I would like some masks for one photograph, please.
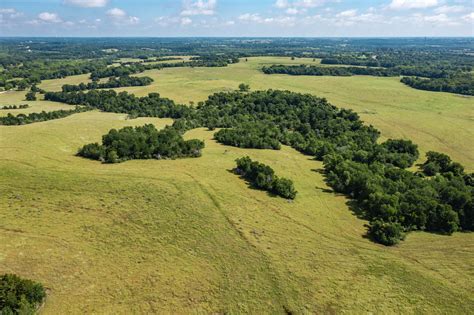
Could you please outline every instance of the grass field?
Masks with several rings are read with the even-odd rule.
[[[201,129],[191,130],[185,137],[202,139],[207,143],[202,157],[198,159],[131,161],[111,166],[73,156],[81,145],[99,140],[109,129],[149,122],[161,127],[172,122],[168,119],[145,118],[126,120],[124,115],[93,111],[74,115],[62,119],[22,126],[0,128],[0,272],[12,272],[43,282],[48,289],[48,299],[42,311],[47,314],[120,313],[282,313],[289,311],[300,313],[384,313],[467,314],[474,310],[474,234],[459,233],[449,236],[412,232],[400,246],[388,248],[371,242],[364,237],[366,222],[357,218],[346,206],[346,199],[331,192],[320,174],[321,164],[287,147],[280,151],[240,149],[221,145],[212,140],[212,132]],[[413,139],[425,149],[440,147],[443,151],[464,159],[464,163],[472,168],[473,155],[469,147],[472,131],[472,100],[454,95],[418,91],[405,87],[393,79],[363,77],[351,78],[311,78],[263,75],[255,71],[265,59],[253,58],[247,62],[224,68],[169,69],[150,73],[156,79],[151,87],[129,89],[141,95],[154,90],[182,102],[203,100],[208,93],[236,88],[239,82],[249,82],[253,88],[284,88],[326,96],[333,103],[357,109],[365,119],[381,129],[385,137],[400,135]],[[279,175],[293,179],[299,194],[294,202],[270,196],[266,192],[250,189],[245,182],[230,172],[237,158],[244,155],[272,166]]]

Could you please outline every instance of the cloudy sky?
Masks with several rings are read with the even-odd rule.
[[[0,0],[0,36],[311,36],[315,37],[326,36],[474,36],[474,0],[266,0],[61,0]]]

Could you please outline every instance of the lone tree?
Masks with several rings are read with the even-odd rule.
[[[25,97],[26,97],[26,101],[35,101],[37,100],[36,96],[36,92],[32,91],[31,91],[27,93]]]
[[[250,86],[248,84],[242,83],[239,86],[239,91],[244,92],[246,92],[250,90]]]

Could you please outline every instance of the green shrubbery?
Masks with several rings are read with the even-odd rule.
[[[46,297],[46,293],[42,285],[33,281],[27,279],[23,279],[13,274],[5,274],[0,277],[0,314],[4,315],[17,314],[34,314]]]
[[[22,104],[18,105],[5,105],[0,108],[1,110],[5,110],[20,109],[24,109],[29,108],[29,105],[27,104]]]
[[[271,149],[278,150],[281,148],[279,140],[281,137],[281,132],[276,126],[268,124],[258,123],[244,123],[232,129],[222,129],[215,133],[214,137],[219,142],[228,145],[244,148]]]
[[[280,178],[276,176],[272,168],[264,164],[252,160],[248,157],[244,157],[236,160],[237,164],[236,173],[248,180],[254,187],[271,192],[284,198],[289,199],[294,199],[297,193],[291,180],[284,178]]]
[[[201,156],[201,152],[204,147],[204,142],[199,140],[184,140],[181,135],[175,128],[169,127],[162,130],[157,130],[152,124],[148,124],[141,127],[126,127],[119,130],[113,129],[107,134],[102,137],[102,145],[97,143],[87,144],[78,151],[79,156],[102,161],[106,163],[116,163],[134,159],[151,159],[197,157]]]
[[[95,81],[85,84],[86,83],[81,83],[77,85],[71,85],[67,84],[62,86],[62,92],[72,92],[97,89],[115,88],[122,87],[141,86],[145,86],[150,85],[153,81],[153,79],[149,77],[131,77],[127,75],[117,77],[111,77],[107,82],[103,83],[99,83]]]
[[[0,125],[23,125],[38,122],[46,121],[50,120],[63,118],[71,115],[77,113],[79,113],[91,110],[91,107],[77,106],[76,105],[75,109],[69,110],[60,110],[49,112],[43,111],[39,113],[31,113],[27,115],[23,114],[19,114],[15,116],[9,113],[8,112],[8,116],[0,117]]]

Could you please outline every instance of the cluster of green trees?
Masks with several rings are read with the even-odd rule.
[[[0,73],[0,87],[6,90],[15,89],[24,90],[29,86],[40,83],[42,80],[63,78],[69,76],[83,74],[95,71],[108,66],[111,62],[107,60],[54,60],[33,60],[31,61],[27,61],[18,65],[8,65],[4,71]]]
[[[45,100],[60,102],[72,105],[85,105],[99,109],[106,112],[127,113],[131,118],[140,117],[180,118],[189,116],[194,110],[192,107],[176,104],[170,99],[160,97],[159,93],[151,93],[147,96],[143,97],[137,97],[126,92],[122,92],[118,93],[112,90],[92,90],[86,93],[84,92],[49,92],[45,93]]]
[[[256,122],[254,123],[243,123],[231,129],[222,129],[215,133],[214,137],[219,142],[223,144],[243,148],[271,149],[278,150],[281,148],[279,140],[281,137],[281,133],[278,127],[260,122]]]
[[[4,315],[17,314],[35,314],[40,305],[41,305],[46,297],[46,293],[44,288],[41,284],[28,279],[23,279],[16,275],[12,274],[5,274],[0,276],[0,314]]]
[[[271,167],[257,161],[253,161],[247,156],[236,160],[237,165],[235,172],[250,182],[256,188],[268,191],[287,199],[294,199],[297,193],[291,180],[284,178],[279,178]]]
[[[49,112],[41,111],[43,112],[37,113],[23,114],[19,114],[15,116],[10,113],[6,116],[0,118],[0,125],[22,125],[51,120],[63,118],[71,115],[77,113],[79,113],[91,110],[91,107],[81,106],[77,106],[71,110],[60,110]]]
[[[153,82],[152,78],[146,76],[142,77],[131,77],[127,75],[117,77],[113,77],[109,78],[107,82],[101,83],[95,81],[85,84],[86,83],[81,83],[77,85],[72,85],[66,84],[62,86],[62,91],[65,92],[81,91],[88,90],[100,89],[113,88],[123,87],[140,86],[145,86],[149,85]]]
[[[168,127],[162,130],[158,130],[151,124],[138,127],[126,127],[119,130],[113,129],[107,134],[102,137],[102,144],[95,143],[87,144],[78,151],[78,155],[83,157],[101,161],[107,163],[117,163],[133,159],[161,159],[168,158],[172,159],[190,157],[200,157],[205,142],[195,139],[185,141],[180,133],[176,128]]]
[[[337,191],[350,196],[356,200],[356,205],[370,222],[369,234],[378,242],[387,245],[392,245],[398,243],[407,231],[420,230],[449,234],[459,230],[472,231],[474,227],[474,187],[470,181],[471,175],[465,174],[459,164],[450,165],[443,169],[450,171],[437,173],[431,177],[427,177],[422,173],[414,173],[392,165],[379,162],[363,163],[347,159],[337,154],[332,154],[325,157],[324,164],[328,183]],[[430,174],[443,167],[429,157],[427,164]],[[429,153],[434,156],[444,156],[438,153]]]
[[[73,104],[89,104],[108,111],[135,113],[154,116],[175,118],[174,128],[181,131],[198,127],[225,128],[215,134],[217,140],[226,144],[240,147],[267,148],[277,149],[281,143],[292,147],[319,160],[323,160],[328,183],[335,191],[343,193],[355,200],[355,204],[371,223],[369,233],[375,241],[388,245],[394,244],[403,238],[405,233],[414,230],[423,230],[448,234],[460,230],[474,230],[473,199],[474,194],[473,175],[466,175],[459,164],[429,155],[422,172],[413,173],[407,170],[419,157],[417,146],[409,140],[390,139],[382,144],[378,142],[380,132],[373,127],[363,124],[358,115],[351,110],[339,109],[328,103],[326,99],[287,91],[268,90],[248,93],[238,92],[216,93],[194,107],[184,107],[166,99],[162,99],[156,94],[151,94],[147,97],[138,98],[132,95],[109,91],[82,93],[46,93],[47,98]]]
[[[0,109],[5,110],[20,109],[24,109],[29,108],[29,105],[27,104],[22,104],[18,105],[5,105],[0,108]]]
[[[468,95],[474,95],[474,76],[471,74],[463,74],[459,75],[454,75],[447,78],[431,78],[409,77],[402,77],[401,82],[413,88],[424,90],[454,93]]]

